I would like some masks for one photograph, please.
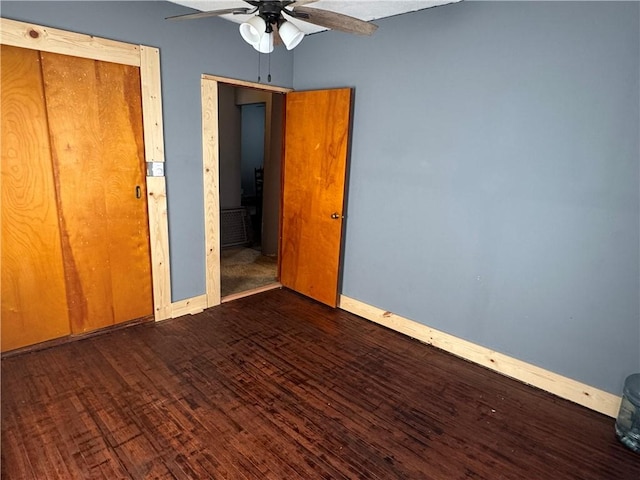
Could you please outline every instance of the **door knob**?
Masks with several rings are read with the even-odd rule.
[[[331,214],[331,218],[334,219],[340,219],[342,217],[339,213],[335,212]]]

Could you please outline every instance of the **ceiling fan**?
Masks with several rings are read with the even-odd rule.
[[[236,15],[256,15],[240,25],[240,32],[244,40],[261,53],[270,53],[273,49],[274,44],[283,43],[288,50],[295,48],[303,39],[304,33],[286,18],[288,17],[323,27],[348,33],[364,35],[370,35],[377,29],[377,25],[357,18],[331,11],[305,7],[304,5],[312,3],[318,0],[244,0],[250,7],[227,8],[168,17],[167,20],[186,20],[231,14]]]

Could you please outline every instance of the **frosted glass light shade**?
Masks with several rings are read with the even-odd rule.
[[[281,24],[278,31],[281,38],[287,50],[291,50],[297,46],[304,38],[304,33],[297,28],[293,23],[286,21]]]
[[[266,23],[264,19],[258,16],[254,16],[246,22],[242,23],[239,28],[240,33],[242,37],[246,42],[250,44],[256,48],[256,44],[257,46],[265,34],[266,27]]]
[[[261,38],[258,43],[253,45],[254,48],[261,53],[270,53],[273,51],[274,47],[273,37],[273,33],[265,33]]]

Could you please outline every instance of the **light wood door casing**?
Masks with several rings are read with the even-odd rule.
[[[2,294],[1,306],[1,347],[4,351],[68,335],[70,331],[64,269],[62,260],[60,235],[54,178],[51,169],[51,153],[48,138],[48,127],[39,52],[2,45],[0,50],[2,99],[1,106],[1,231],[2,237],[0,258]]]
[[[331,306],[337,306],[346,171],[350,129],[351,89],[324,90],[288,93],[286,101],[285,151],[283,171],[282,221],[280,280],[284,286]]]

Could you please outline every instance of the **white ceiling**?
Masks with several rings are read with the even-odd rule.
[[[330,0],[319,0],[304,6],[311,8],[316,8],[333,11],[358,18],[362,20],[369,21],[425,9],[444,4],[453,3],[461,0],[352,0],[348,1]],[[221,9],[251,6],[241,0],[170,0],[174,3],[202,11],[208,11]],[[288,19],[306,34],[316,33],[327,29],[294,19]],[[238,23],[246,21],[251,15],[225,15],[220,17]],[[193,19],[194,22],[203,20]]]

